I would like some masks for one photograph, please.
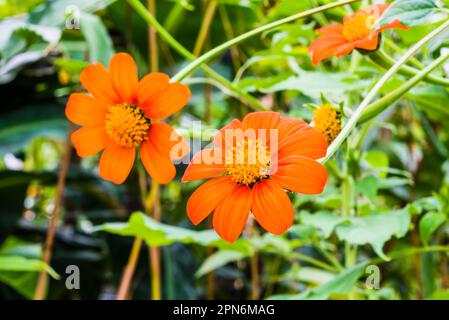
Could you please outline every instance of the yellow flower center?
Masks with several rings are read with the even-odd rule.
[[[264,143],[259,139],[245,139],[236,144],[236,146],[226,152],[225,160],[226,168],[226,174],[232,176],[232,180],[238,183],[250,186],[256,182],[267,178],[270,170],[270,153]]]
[[[330,144],[337,136],[341,130],[341,113],[329,105],[328,104],[324,104],[314,111],[314,125],[316,129],[325,135],[328,143]]]
[[[106,117],[106,131],[108,135],[114,142],[123,147],[130,148],[139,146],[142,142],[148,138],[148,133],[150,126],[150,121],[146,119],[142,110],[138,107],[126,104],[122,104],[109,107]]]
[[[374,16],[363,13],[355,14],[351,19],[346,20],[343,25],[343,36],[349,41],[354,41],[362,39],[366,37],[371,33],[374,22]]]

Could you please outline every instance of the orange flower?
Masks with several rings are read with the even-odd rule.
[[[140,150],[140,157],[147,171],[155,181],[163,184],[171,181],[177,173],[171,159],[179,159],[188,152],[188,146],[182,138],[167,124],[159,121],[180,110],[186,103],[190,96],[189,88],[179,83],[170,83],[168,75],[161,73],[150,73],[139,81],[135,62],[131,56],[125,53],[118,53],[111,58],[109,69],[105,69],[102,64],[94,63],[85,68],[80,75],[80,80],[83,86],[91,94],[73,93],[70,97],[66,107],[66,115],[69,120],[83,127],[72,134],[71,139],[79,156],[84,157],[90,156],[104,150],[101,156],[99,166],[99,173],[102,178],[117,184],[123,183],[128,176],[133,166],[136,155],[136,149]],[[172,151],[176,145],[178,153],[174,155]]]
[[[377,49],[379,42],[379,36],[380,32],[387,29],[398,28],[406,30],[409,29],[396,20],[389,24],[377,29],[373,29],[377,20],[382,16],[385,11],[389,6],[389,4],[378,4],[367,7],[345,17],[343,24],[336,24],[323,27],[315,31],[320,36],[312,42],[309,48],[309,52],[312,56],[312,61],[313,65],[317,65],[321,61],[333,55],[339,57],[351,53],[355,48],[372,51]]]
[[[327,148],[325,136],[301,120],[281,116],[276,112],[256,112],[247,115],[242,121],[235,119],[222,129],[214,138],[214,148],[202,150],[193,157],[183,176],[182,182],[208,178],[213,178],[202,185],[192,194],[187,204],[187,214],[194,225],[198,224],[213,212],[213,225],[217,233],[226,241],[233,242],[239,237],[251,212],[262,227],[273,234],[282,234],[292,225],[294,216],[293,207],[284,189],[305,194],[318,194],[322,192],[327,180],[326,168],[315,160],[325,156]]]

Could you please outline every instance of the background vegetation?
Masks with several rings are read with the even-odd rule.
[[[294,226],[282,236],[267,235],[257,228],[255,233],[245,235],[232,245],[220,240],[207,222],[194,228],[186,217],[185,203],[198,184],[179,182],[186,165],[177,165],[178,176],[173,182],[159,189],[155,211],[160,213],[160,223],[145,213],[145,193],[151,182],[139,180],[138,166],[124,185],[116,186],[98,178],[97,158],[80,159],[75,155],[67,156],[71,146],[66,137],[71,128],[63,113],[69,93],[80,91],[79,73],[89,62],[100,61],[106,65],[114,52],[127,51],[136,59],[141,76],[149,72],[157,57],[160,70],[172,75],[188,63],[186,56],[159,37],[156,48],[149,45],[149,25],[126,1],[100,0],[2,0],[0,4],[0,198],[0,297],[4,299],[34,298],[39,271],[46,270],[51,275],[47,299],[114,299],[136,234],[144,239],[128,297],[136,299],[155,297],[154,269],[150,268],[148,245],[160,247],[160,291],[163,299],[244,299],[249,298],[328,299],[449,299],[449,152],[449,96],[446,64],[434,70],[433,75],[445,81],[420,81],[373,119],[366,119],[352,133],[348,141],[327,164],[329,179],[325,192],[317,197],[291,194],[296,214]],[[386,71],[375,58],[358,52],[312,67],[307,50],[318,27],[341,21],[344,15],[372,2],[358,1],[350,5],[336,8],[279,27],[234,46],[208,64],[238,89],[255,97],[256,102],[251,102],[200,70],[184,80],[193,92],[187,107],[170,121],[185,137],[192,136],[190,122],[201,119],[204,128],[220,128],[234,118],[241,118],[260,104],[288,115],[311,121],[314,113],[309,104],[321,104],[321,95],[343,107],[344,122]],[[152,12],[163,27],[193,55],[197,56],[224,42],[259,26],[334,1],[326,0],[158,0]],[[409,0],[420,10],[403,12],[411,29],[383,33],[381,51],[395,62],[411,47],[446,20],[449,1]],[[419,71],[445,53],[449,33],[445,30],[428,42],[408,64]],[[60,213],[50,266],[41,262],[48,222],[55,213]],[[401,87],[413,74],[401,72],[389,79],[377,95],[377,99]],[[67,265],[79,266],[81,274],[80,290],[67,290],[64,279]],[[380,287],[372,289],[370,276],[374,274],[368,266],[379,266]],[[67,179],[59,179],[64,171],[64,163],[68,165]]]

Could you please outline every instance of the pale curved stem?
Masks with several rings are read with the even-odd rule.
[[[437,35],[444,31],[449,25],[449,19],[447,21],[431,32],[423,38],[405,53],[383,76],[374,86],[349,119],[338,136],[337,137],[328,148],[326,157],[320,159],[320,162],[325,162],[331,158],[350,134],[355,127],[372,100],[373,100],[383,86],[401,67],[412,56],[422,47]]]
[[[273,22],[263,26],[259,27],[234,38],[222,44],[207,52],[192,62],[180,71],[173,77],[174,81],[179,81],[183,79],[202,65],[226,50],[252,37],[273,29],[296,20],[302,19],[333,8],[356,2],[361,0],[344,0],[325,5],[309,10]]]

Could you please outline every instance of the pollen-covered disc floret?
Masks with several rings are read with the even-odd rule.
[[[109,137],[116,143],[121,146],[128,148],[137,147],[145,140],[147,140],[150,123],[141,109],[135,106],[127,104],[122,104],[109,107],[106,117],[106,131]]]
[[[372,31],[373,21],[373,16],[365,13],[359,13],[348,19],[343,23],[343,29],[342,33],[345,38],[349,41],[353,41],[360,40],[370,35]]]
[[[268,178],[271,163],[270,156],[270,152],[261,139],[244,139],[236,144],[236,146],[226,152],[225,160],[226,166],[226,174],[231,176],[234,182],[250,186],[259,181]]]
[[[324,104],[317,108],[314,112],[314,127],[319,131],[325,135],[328,143],[331,143],[337,136],[341,130],[341,113],[337,110],[328,104]]]

